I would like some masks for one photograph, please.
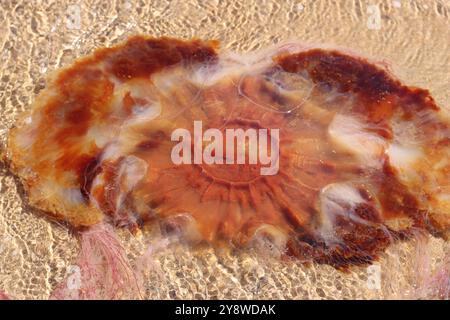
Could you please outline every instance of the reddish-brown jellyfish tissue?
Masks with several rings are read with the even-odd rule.
[[[12,169],[21,178],[32,204],[57,219],[65,220],[76,228],[92,226],[104,221],[134,229],[144,224],[161,224],[163,232],[178,232],[188,241],[240,247],[260,243],[284,255],[343,268],[352,265],[369,263],[395,239],[407,237],[411,230],[421,229],[445,238],[450,234],[450,135],[449,116],[437,106],[427,90],[405,86],[380,65],[355,55],[332,49],[306,47],[296,44],[284,45],[258,53],[236,54],[218,51],[218,42],[135,36],[116,47],[101,49],[53,75],[31,109],[19,119],[9,136],[9,157]]]

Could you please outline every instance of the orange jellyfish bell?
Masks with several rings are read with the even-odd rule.
[[[218,51],[216,42],[135,36],[113,48],[101,49],[55,74],[30,111],[21,117],[9,137],[9,154],[12,167],[26,187],[31,203],[55,218],[65,220],[75,227],[92,226],[106,219],[118,226],[135,228],[146,223],[160,223],[166,231],[178,230],[191,240],[242,247],[260,240],[267,241],[285,254],[339,267],[370,262],[394,240],[417,228],[448,238],[450,223],[449,211],[450,139],[449,117],[437,107],[427,90],[404,86],[381,67],[357,56],[330,49],[284,46],[258,53],[237,55]]]

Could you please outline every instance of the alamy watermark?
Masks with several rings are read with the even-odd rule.
[[[66,14],[67,16],[66,21],[66,25],[67,29],[72,30],[80,30],[81,28],[81,9],[79,5],[73,4],[74,5],[69,5],[66,10]]]
[[[380,9],[378,5],[369,5],[367,8],[367,14],[369,15],[366,24],[368,29],[373,30],[380,30],[381,28],[381,14]]]
[[[194,121],[194,133],[192,138],[190,130],[179,128],[173,131],[170,140],[179,142],[173,148],[171,154],[171,158],[174,164],[206,164],[210,165],[215,164],[239,164],[260,165],[260,175],[274,175],[278,173],[279,167],[279,129],[259,129],[249,128],[245,130],[241,128],[231,129],[225,129],[225,138],[221,130],[215,128],[211,128],[203,132],[203,126],[202,121]]]
[[[381,288],[381,266],[378,264],[373,264],[367,268],[367,285],[368,289],[375,290],[380,290]]]

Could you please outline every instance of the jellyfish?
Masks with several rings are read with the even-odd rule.
[[[164,237],[175,235],[182,241],[194,245],[202,243],[225,248],[257,247],[282,257],[330,265],[343,270],[352,266],[370,264],[393,242],[409,238],[419,230],[448,240],[450,232],[450,116],[434,100],[427,90],[404,85],[393,76],[385,64],[367,59],[346,50],[291,42],[253,53],[235,53],[220,49],[217,41],[188,40],[135,36],[113,47],[100,49],[51,75],[46,88],[39,94],[32,108],[21,115],[9,135],[7,156],[11,169],[23,183],[30,203],[52,218],[64,221],[83,234],[82,239],[88,247],[94,238],[106,248],[113,243],[113,256],[124,256],[117,248],[112,226],[136,231],[146,225],[158,225]],[[131,279],[126,267],[119,279]]]

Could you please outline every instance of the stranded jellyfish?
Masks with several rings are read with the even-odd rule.
[[[243,247],[261,244],[285,256],[332,265],[338,268],[370,263],[392,242],[419,230],[447,239],[450,228],[450,135],[449,116],[437,106],[427,90],[405,86],[397,80],[381,65],[342,51],[288,44],[258,53],[238,54],[218,51],[218,42],[135,36],[115,47],[101,49],[54,74],[30,111],[22,116],[10,133],[8,154],[12,170],[19,176],[27,192],[30,203],[54,218],[66,221],[75,228],[85,230],[102,223],[135,230],[146,224],[159,224],[164,234],[176,233],[189,243],[208,243],[214,246]]]

